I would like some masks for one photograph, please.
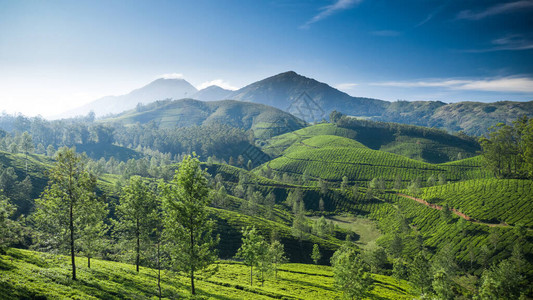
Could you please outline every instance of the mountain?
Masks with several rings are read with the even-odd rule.
[[[80,107],[61,114],[58,118],[65,118],[88,114],[90,111],[94,111],[96,115],[100,117],[110,114],[116,114],[136,107],[137,103],[147,104],[157,100],[172,99],[183,99],[196,93],[197,89],[184,79],[168,79],[160,78],[139,89],[134,90],[126,95],[114,96],[107,96],[99,99]]]
[[[367,98],[353,97],[326,84],[300,75],[292,71],[288,71],[251,84],[231,93],[228,97],[231,99],[266,104],[289,112],[307,121],[320,121],[328,116],[332,110],[337,110],[349,115],[360,116],[370,116],[381,115],[388,106],[389,102],[381,100]]]
[[[305,122],[290,114],[273,107],[261,104],[230,100],[204,102],[192,99],[182,99],[180,100],[172,100],[158,101],[123,113],[115,117],[102,120],[104,122],[119,122],[125,125],[139,123],[144,124],[149,122],[153,122],[161,128],[167,128],[188,127],[198,125],[219,124],[223,124],[248,130],[253,129],[256,137],[269,137],[305,127]]]
[[[231,99],[227,97],[233,92],[232,90],[228,90],[215,85],[212,85],[201,90],[191,96],[190,98],[203,101],[213,101],[229,99]]]

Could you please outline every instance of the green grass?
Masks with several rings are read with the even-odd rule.
[[[344,215],[335,215],[329,216],[325,219],[333,221],[333,223],[341,228],[352,231],[357,234],[359,238],[356,243],[363,248],[364,248],[368,245],[373,243],[382,235],[377,227],[376,222],[370,219],[346,214]]]
[[[78,281],[71,281],[69,259],[65,256],[47,254],[25,250],[9,249],[6,255],[0,255],[0,298],[5,300],[16,299],[157,299],[158,292],[157,287],[156,270],[142,267],[138,274],[133,265],[95,259],[91,260],[91,269],[87,268],[85,259],[80,257],[76,260],[78,265],[77,269]],[[249,286],[249,268],[241,263],[221,260],[218,264],[218,273],[208,278],[204,278],[200,275],[196,282],[197,294],[202,299],[333,299],[342,295],[334,285],[331,267],[299,264],[283,264],[278,272],[278,278],[269,277],[262,287],[259,283]],[[405,281],[398,282],[394,279],[381,275],[373,275],[374,283],[369,299],[411,299],[415,296],[412,287]],[[164,299],[179,299],[189,297],[189,278],[169,272],[162,271],[162,294]]]

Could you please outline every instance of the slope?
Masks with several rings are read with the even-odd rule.
[[[256,137],[267,137],[278,134],[282,130],[288,128],[301,129],[305,124],[305,122],[287,113],[275,108],[260,104],[235,101],[230,100],[206,102],[190,99],[184,99],[173,101],[169,100],[165,101],[159,101],[145,106],[141,109],[133,110],[128,111],[113,118],[103,119],[102,122],[118,122],[128,126],[138,122],[142,124],[153,122],[161,128],[166,128],[187,127],[196,125],[211,124],[223,124],[247,130],[252,129]]]
[[[267,78],[244,87],[232,93],[228,97],[231,99],[260,103],[276,107],[289,112],[307,121],[320,121],[328,116],[329,112],[333,110],[338,110],[350,115],[365,116],[381,115],[384,109],[388,106],[388,102],[369,98],[352,97],[324,83],[319,82],[313,79],[302,76],[292,71],[290,71]]]
[[[261,167],[257,172],[273,171],[279,173],[285,173],[300,177],[305,174],[314,179],[322,179],[334,182],[340,182],[345,175],[349,181],[367,182],[375,178],[383,178],[391,187],[393,181],[399,176],[404,183],[418,178],[425,180],[432,176],[436,178],[440,175],[444,175],[449,180],[455,181],[464,179],[492,177],[491,175],[481,167],[481,158],[479,157],[448,164],[431,164],[407,158],[403,156],[382,151],[369,149],[358,144],[353,145],[353,141],[339,137],[335,143],[328,142],[331,138],[327,136],[316,136],[310,139],[305,139],[287,148],[280,157],[274,159]],[[323,138],[324,142],[316,143]],[[347,140],[341,144],[342,138]]]
[[[232,91],[233,90],[228,90],[215,85],[212,85],[200,90],[194,94],[189,97],[191,98],[203,101],[213,101],[229,99],[228,97]]]
[[[64,298],[81,299],[154,299],[158,297],[157,270],[143,267],[137,275],[134,266],[122,263],[93,259],[91,269],[85,267],[83,258],[77,258],[79,281],[68,280],[69,270],[67,257],[17,249],[10,249],[6,255],[0,255],[0,298],[8,300],[15,299],[59,299]],[[197,292],[202,299],[300,299],[304,298],[331,299],[341,296],[339,292],[333,288],[333,275],[331,267],[309,265],[289,264],[282,265],[278,273],[278,279],[269,278],[262,286],[249,286],[249,268],[238,262],[222,261],[217,264],[220,271],[210,278],[199,277],[197,281]],[[372,275],[375,284],[369,299],[410,299],[414,297],[413,288],[405,281],[399,281],[383,275]],[[163,299],[171,299],[186,298],[190,297],[188,277],[167,271],[162,272],[161,290]]]

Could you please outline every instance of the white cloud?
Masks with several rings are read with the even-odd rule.
[[[462,51],[462,52],[473,53],[479,53],[499,51],[516,51],[533,49],[533,42],[530,38],[520,34],[511,34],[492,40],[491,43],[493,46],[489,48],[479,49],[471,49]]]
[[[203,89],[210,86],[215,85],[228,90],[237,90],[238,88],[233,86],[228,82],[222,79],[217,79],[213,80],[204,82],[197,86],[195,87],[199,90]]]
[[[335,85],[335,88],[341,90],[350,90],[354,88],[359,85],[356,83],[343,83]]]
[[[163,74],[158,76],[157,78],[170,79],[184,79],[184,75],[180,73],[170,73],[166,74]]]
[[[505,92],[528,93],[533,93],[533,79],[525,77],[507,77],[503,78],[498,78],[478,80],[457,80],[451,79],[428,81],[404,82],[397,81],[389,82],[373,83],[370,85],[381,86],[402,87],[406,88],[429,87],[439,87],[460,90],[487,91],[490,92]]]
[[[507,3],[495,5],[488,8],[484,10],[476,12],[472,12],[471,10],[465,10],[460,12],[457,16],[458,19],[477,20],[483,19],[487,17],[524,9],[526,8],[533,7],[533,0],[521,0],[523,1],[518,1]]]
[[[361,0],[336,0],[335,3],[321,8],[321,12],[316,15],[300,27],[303,28],[309,28],[310,25],[326,18],[330,16],[339,11],[345,10],[350,8],[363,1]]]

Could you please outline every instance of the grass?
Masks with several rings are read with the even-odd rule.
[[[358,217],[352,215],[346,214],[341,215],[333,215],[326,217],[327,220],[332,222],[339,227],[353,232],[357,234],[360,238],[355,243],[363,248],[372,243],[376,241],[381,235],[376,223],[370,219],[366,218]],[[312,217],[312,219],[318,219],[318,217]]]
[[[89,270],[85,264],[85,259],[78,257],[77,282],[70,279],[69,257],[16,249],[8,249],[7,255],[0,255],[0,298],[5,300],[16,299],[157,299],[158,294],[156,274],[155,270],[142,267],[139,273],[135,273],[135,267],[129,264],[93,259]],[[261,287],[259,283],[249,286],[249,268],[241,263],[221,260],[218,264],[218,273],[205,279],[200,275],[196,283],[198,298],[203,299],[334,299],[342,296],[335,286],[331,267],[300,264],[286,264],[281,266],[277,279],[270,276]],[[374,284],[369,299],[411,299],[415,297],[412,287],[405,281],[397,281],[387,276],[373,274]],[[189,278],[165,270],[162,274],[162,294],[164,299],[180,299],[190,297],[189,288]]]

